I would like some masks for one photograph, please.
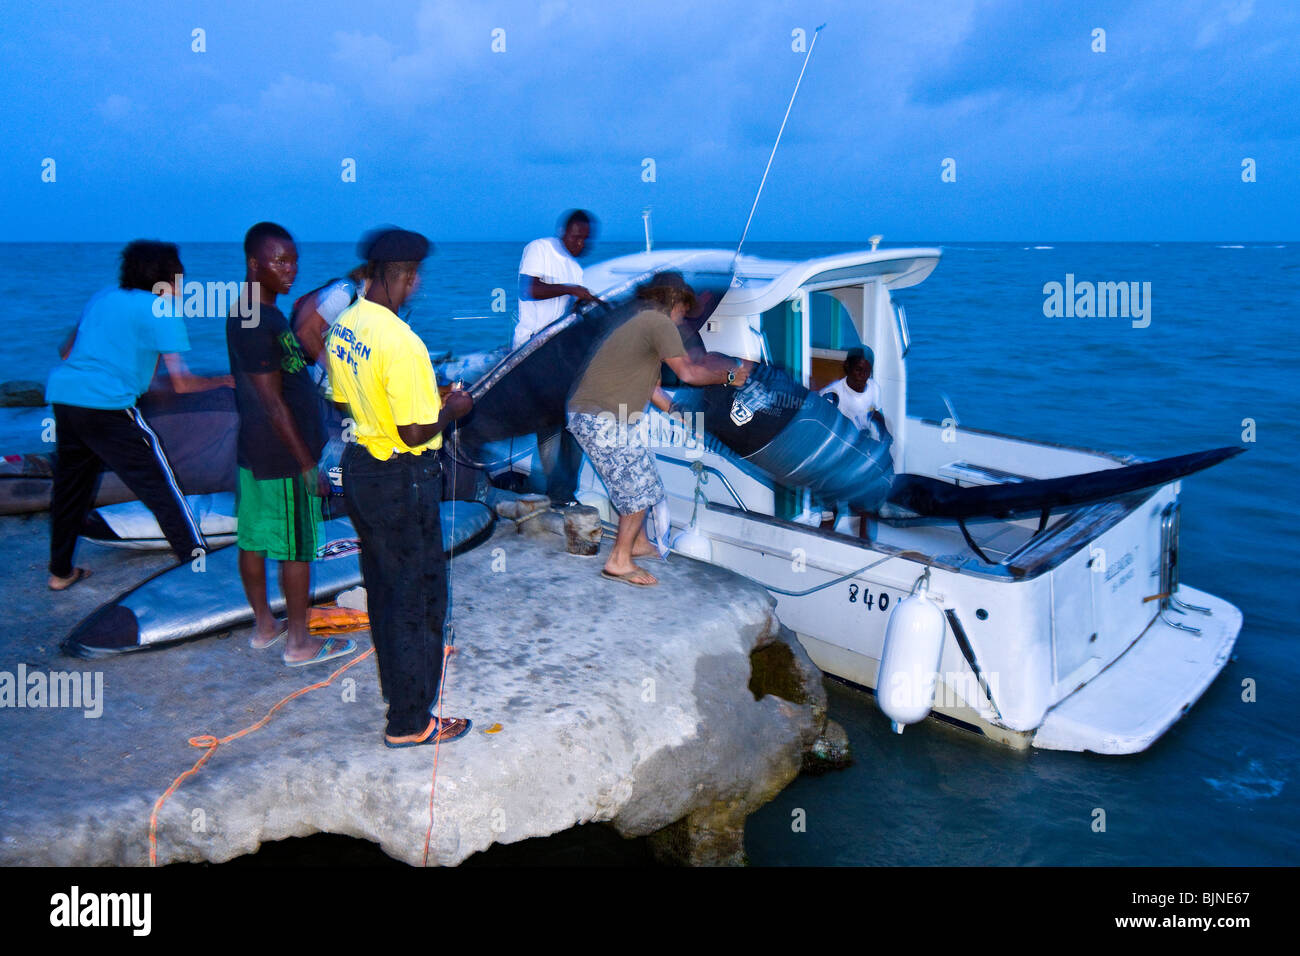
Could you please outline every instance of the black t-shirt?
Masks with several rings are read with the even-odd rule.
[[[256,326],[246,328],[238,310],[228,318],[226,333],[231,371],[235,381],[236,404],[239,414],[237,457],[239,465],[250,470],[258,480],[291,477],[301,472],[301,466],[276,433],[248,375],[280,371],[283,397],[308,449],[317,460],[326,442],[319,395],[308,371],[309,364],[285,317],[276,307],[262,303]]]

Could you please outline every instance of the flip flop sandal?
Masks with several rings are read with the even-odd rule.
[[[458,740],[468,734],[473,725],[472,720],[464,718],[450,718],[440,719],[434,716],[427,731],[427,735],[424,739],[398,743],[394,743],[386,735],[384,739],[385,746],[391,749],[398,749]]]
[[[278,621],[279,628],[273,637],[265,643],[261,644],[255,643],[256,639],[256,635],[250,636],[249,641],[249,647],[254,650],[264,650],[274,646],[280,642],[286,635],[288,626],[286,621]]]
[[[331,660],[346,656],[356,651],[357,645],[354,640],[348,639],[340,645],[340,639],[331,637],[326,639],[313,657],[300,661],[293,662],[282,659],[286,667],[299,667]]]
[[[643,569],[639,569],[620,574],[613,573],[606,570],[602,569],[601,576],[607,579],[624,583],[636,587],[646,588],[657,586],[658,582],[641,582],[632,580],[633,576],[640,574],[649,574]]]

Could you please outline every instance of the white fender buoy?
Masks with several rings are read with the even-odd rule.
[[[679,533],[672,541],[672,549],[680,554],[705,562],[712,563],[712,547],[710,539],[698,530],[696,526],[692,525]]]
[[[927,568],[908,597],[895,605],[888,621],[875,694],[880,708],[890,719],[894,732],[901,733],[906,725],[921,722],[931,711],[942,650],[946,624],[943,612],[928,596],[929,569]]]

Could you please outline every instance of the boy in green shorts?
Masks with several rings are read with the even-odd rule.
[[[307,628],[311,565],[317,553],[319,513],[316,466],[326,440],[319,399],[300,345],[275,303],[278,296],[288,293],[297,275],[297,251],[289,232],[274,223],[257,223],[245,235],[246,278],[258,307],[249,319],[236,310],[227,318],[227,342],[239,416],[238,540],[240,577],[257,622],[250,646],[260,650],[288,638],[282,660],[291,667],[344,657],[357,649],[354,641],[342,638],[312,639]],[[280,562],[281,589],[286,601],[286,619],[282,623],[273,618],[266,595],[266,558]]]

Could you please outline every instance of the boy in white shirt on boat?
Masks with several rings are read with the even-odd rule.
[[[840,412],[850,419],[859,430],[872,432],[872,437],[884,440],[887,433],[881,407],[881,393],[878,385],[872,378],[874,356],[870,349],[851,349],[844,361],[845,377],[835,381],[821,390],[820,394],[827,397],[837,406]]]
[[[881,409],[881,393],[878,385],[872,378],[874,355],[870,348],[851,349],[844,361],[845,376],[822,389],[819,393],[829,399],[857,428],[876,440],[891,441]],[[824,506],[822,528],[833,531],[838,515],[838,504],[827,502]],[[859,512],[859,537],[868,538],[868,517]]]

